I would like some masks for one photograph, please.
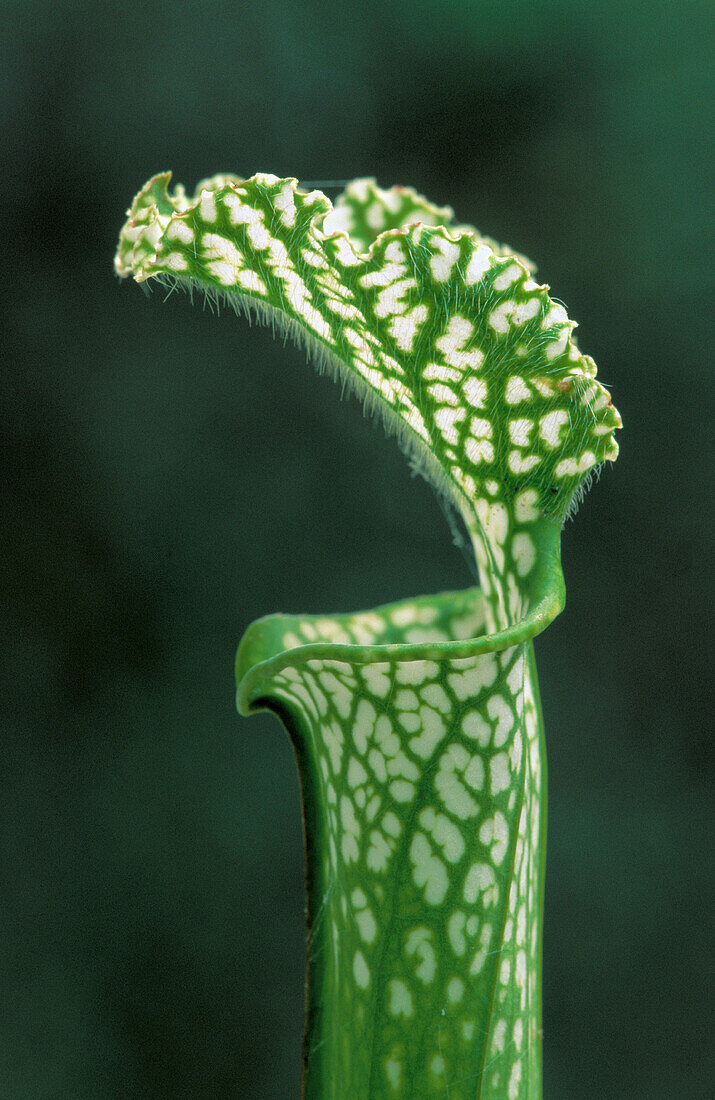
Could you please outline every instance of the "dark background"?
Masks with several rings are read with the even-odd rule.
[[[548,1100],[711,1096],[708,856],[712,769],[705,625],[709,592],[711,367],[708,361],[707,122],[708,2],[340,2],[45,4],[2,5],[0,80],[2,299],[1,419],[2,817],[0,1094],[3,1098],[226,1097],[291,1100],[299,1090],[303,968],[302,863],[298,785],[287,737],[271,716],[242,721],[234,713],[232,655],[248,622],[270,611],[340,612],[472,582],[431,491],[355,404],[263,329],[115,280],[111,260],[125,208],[148,176],[170,167],[188,187],[215,171],[267,171],[313,181],[375,174],[382,185],[409,184],[538,261],[540,275],[580,322],[579,345],[593,355],[623,417],[622,451],[563,534],[568,608],[537,644],[550,752],[549,850],[545,958],[545,1094]]]

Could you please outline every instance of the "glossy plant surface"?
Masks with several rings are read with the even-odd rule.
[[[533,277],[533,265],[404,187],[382,191],[372,180],[355,180],[333,206],[323,194],[264,173],[247,180],[221,175],[200,184],[191,198],[164,173],[151,180],[136,197],[119,240],[117,273],[193,288],[255,314],[304,344],[319,368],[330,368],[378,413],[417,466],[459,512],[472,539],[481,587],[338,617],[271,616],[250,626],[237,656],[238,706],[244,715],[266,707],[281,716],[294,744],[302,785],[308,872],[308,988],[304,1084],[308,1097],[509,1097],[537,1097],[541,1091],[541,941],[545,830],[545,755],[532,640],[562,609],[564,594],[559,554],[560,525],[601,463],[616,458],[618,417],[589,357],[580,354],[567,313]]]

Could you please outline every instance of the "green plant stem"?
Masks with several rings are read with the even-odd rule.
[[[447,1096],[451,1099],[539,1097],[541,1088],[541,968],[545,826],[545,751],[531,636],[558,612],[563,596],[558,559],[558,525],[544,520],[539,544],[542,557],[525,592],[525,615],[459,642],[454,635],[473,623],[485,628],[505,615],[497,576],[489,578],[490,602],[474,590],[394,605],[363,615],[330,618],[273,616],[250,627],[237,656],[239,709],[244,713],[270,708],[283,720],[295,749],[303,798],[308,902],[308,984],[305,1045],[305,1095],[312,1100]],[[352,637],[367,621],[382,631],[370,646],[310,640],[317,632]],[[419,619],[426,641],[410,642]]]

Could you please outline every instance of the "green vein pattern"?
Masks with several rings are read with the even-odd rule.
[[[560,527],[595,470],[618,454],[613,432],[621,423],[589,357],[580,353],[566,312],[533,277],[533,264],[406,188],[380,189],[374,180],[354,180],[333,207],[319,191],[305,192],[291,178],[218,176],[203,182],[191,198],[162,173],[138,193],[121,234],[116,262],[119,274],[195,287],[273,323],[303,343],[316,362],[352,384],[440,491],[458,507],[474,542],[481,587],[342,616],[271,616],[250,626],[237,655],[238,706],[244,715],[266,707],[283,719],[295,749],[302,786],[308,873],[308,981],[304,1089],[309,1098],[529,1098],[541,1095],[541,939],[545,829],[545,755],[532,639],[562,609],[564,594],[559,557]]]

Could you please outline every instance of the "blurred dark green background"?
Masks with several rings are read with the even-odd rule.
[[[0,1094],[1,1098],[218,1097],[292,1100],[299,1090],[303,963],[302,853],[297,779],[286,735],[270,716],[239,721],[233,705],[233,654],[246,624],[268,611],[338,611],[472,583],[432,493],[361,409],[263,330],[115,280],[111,259],[125,209],[144,179],[168,166],[188,186],[214,171],[269,171],[313,181],[375,174],[381,184],[408,183],[529,256],[581,326],[578,335],[623,414],[622,452],[563,534],[568,609],[537,643],[550,751],[550,834],[545,961],[545,1093],[548,1100],[711,1096],[708,856],[712,768],[706,624],[712,481],[706,468],[712,407],[707,271],[708,41],[713,9],[707,2],[490,3],[381,2],[59,4],[3,3],[0,59],[1,235],[3,250],[1,411],[2,823]]]

